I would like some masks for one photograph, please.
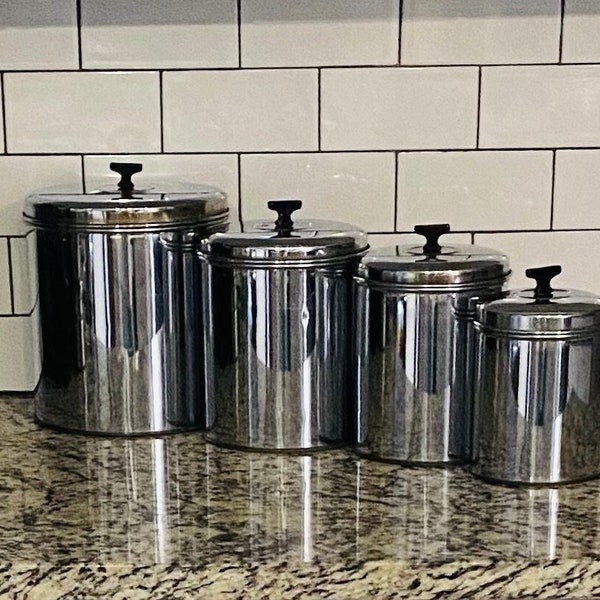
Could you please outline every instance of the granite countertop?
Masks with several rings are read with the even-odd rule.
[[[4,598],[141,598],[360,599],[364,598],[503,597],[591,597],[600,589],[600,480],[556,489],[518,489],[484,484],[460,469],[407,468],[360,459],[344,449],[303,456],[235,452],[206,444],[201,434],[180,434],[161,438],[111,439],[65,434],[43,429],[32,421],[32,398],[1,397],[0,538],[0,596]]]

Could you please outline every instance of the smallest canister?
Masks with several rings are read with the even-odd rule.
[[[526,276],[536,280],[536,287],[514,291],[504,298],[480,306],[475,324],[479,343],[475,405],[476,416],[473,473],[483,478],[500,483],[531,485],[551,485],[588,479],[600,474],[600,296],[577,290],[552,288],[550,280],[561,272],[561,267],[556,265],[526,270]]]

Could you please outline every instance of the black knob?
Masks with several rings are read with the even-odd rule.
[[[525,274],[528,278],[533,278],[536,282],[536,286],[534,290],[534,298],[539,299],[550,299],[552,296],[553,289],[550,284],[552,278],[561,273],[562,269],[560,265],[554,265],[550,266],[526,269]]]
[[[267,205],[269,209],[276,211],[278,213],[278,217],[275,223],[275,229],[281,231],[289,231],[293,229],[293,222],[291,218],[292,213],[302,207],[302,200],[275,200],[273,201],[268,201]]]
[[[134,185],[132,181],[132,177],[133,175],[142,171],[143,165],[139,163],[121,163],[111,162],[109,166],[111,170],[121,175],[121,178],[117,185],[118,189],[121,191],[123,196],[126,197],[134,190]]]
[[[426,242],[423,248],[423,252],[427,255],[435,255],[441,253],[441,247],[438,242],[439,237],[444,234],[449,232],[450,228],[449,224],[428,224],[424,225],[416,225],[413,230],[418,234],[423,236],[426,238]]]

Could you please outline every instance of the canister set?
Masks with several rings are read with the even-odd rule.
[[[232,226],[224,193],[211,187],[159,183],[136,188],[131,178],[143,168],[139,164],[111,163],[111,168],[122,176],[118,186],[81,194],[39,193],[27,198],[23,218],[36,229],[43,354],[42,377],[35,401],[37,418],[42,424],[77,432],[110,435],[152,435],[192,429],[206,430],[206,439],[222,445],[253,450],[306,451],[351,444],[362,456],[412,465],[467,464],[474,474],[489,480],[512,484],[554,484],[577,481],[600,475],[600,298],[590,293],[551,288],[551,280],[561,267],[530,269],[526,274],[536,280],[531,289],[506,292],[510,269],[506,255],[478,246],[442,243],[448,225],[420,225],[414,231],[424,236],[423,243],[369,250],[366,233],[345,223],[296,218],[300,200],[269,201],[273,217]]]

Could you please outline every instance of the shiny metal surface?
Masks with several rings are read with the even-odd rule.
[[[595,294],[578,290],[554,289],[548,301],[536,301],[534,289],[524,289],[511,292],[506,298],[480,306],[477,319],[488,329],[515,336],[524,335],[529,338],[561,335],[566,338],[580,335],[589,335],[592,331],[600,329],[600,298]]]
[[[36,416],[42,423],[66,429],[106,434],[142,434],[166,432],[205,427],[205,380],[203,323],[200,309],[202,290],[200,264],[194,251],[172,251],[162,244],[158,233],[104,233],[58,232],[43,229],[36,231],[43,354],[42,377],[36,400]]]
[[[492,249],[473,245],[443,245],[434,253],[426,252],[423,246],[413,244],[374,249],[360,262],[359,273],[364,279],[384,285],[401,285],[403,289],[413,291],[456,291],[464,289],[480,288],[485,281],[496,280],[507,277],[510,272],[508,257]]]
[[[226,218],[228,212],[226,195],[216,188],[194,184],[174,183],[149,185],[140,190],[136,189],[130,194],[122,194],[118,189],[96,190],[86,194],[78,193],[67,194],[63,191],[39,193],[26,198],[23,215],[26,221],[39,228],[78,230],[83,231],[105,231],[109,229],[139,229],[164,231],[170,228],[176,228],[184,225],[193,226],[201,222],[209,223]]]
[[[356,352],[358,360],[358,422],[357,451],[372,458],[410,463],[445,464],[469,460],[471,449],[473,386],[474,381],[475,337],[473,326],[473,309],[478,301],[499,296],[502,292],[502,282],[474,293],[464,292],[438,294],[406,292],[370,286],[357,277],[357,314],[361,316]]]
[[[479,332],[478,377],[476,392],[476,431],[473,472],[482,477],[501,482],[520,484],[552,484],[586,479],[600,474],[600,334],[594,333],[586,338],[562,339],[517,339],[483,329]]]
[[[214,378],[214,421],[206,438],[217,443],[256,449],[310,449],[342,444],[350,440],[355,410],[351,401],[350,338],[353,326],[351,312],[351,279],[357,259],[349,259],[343,267],[330,266],[321,268],[250,268],[226,266],[209,258],[209,276],[211,293],[212,371]]]
[[[245,264],[251,266],[259,266],[284,264],[288,266],[291,262],[307,266],[311,263],[326,263],[339,258],[344,260],[351,256],[363,253],[368,247],[367,233],[351,225],[336,221],[302,220],[294,221],[292,230],[278,230],[272,221],[246,221],[238,231],[231,229],[226,233],[213,235],[205,248],[205,253],[210,255],[212,261],[222,260],[228,263]]]

